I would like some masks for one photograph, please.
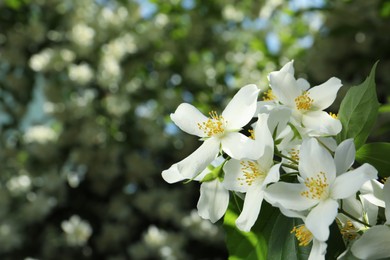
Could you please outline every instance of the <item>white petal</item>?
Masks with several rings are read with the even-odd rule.
[[[317,140],[323,145],[333,152],[335,152],[336,149],[338,145],[337,142],[334,137],[316,137]]]
[[[330,187],[331,197],[335,199],[343,199],[351,196],[357,192],[366,181],[377,178],[377,170],[372,166],[366,163],[358,168],[338,176]]]
[[[325,173],[328,183],[332,183],[335,177],[336,171],[335,164],[333,159],[331,155],[325,148],[321,146],[315,138],[311,138],[307,139],[304,139],[300,148],[299,157],[299,171],[303,179],[314,177],[314,178],[321,172]]]
[[[384,185],[383,189],[385,205],[386,205],[385,209],[386,223],[388,225],[390,225],[390,182],[388,179]]]
[[[279,136],[281,132],[285,130],[289,121],[291,114],[291,109],[285,106],[279,106],[272,109],[269,113],[270,115],[268,119],[268,126],[271,133],[273,135],[276,128],[276,135],[274,136]]]
[[[268,127],[268,121],[269,115],[267,114],[259,114],[257,123],[254,131],[255,135],[256,149],[258,149],[261,154],[261,160],[260,164],[266,163],[266,165],[264,165],[267,171],[272,164],[273,164],[274,148],[274,144],[272,136],[270,131]]]
[[[181,161],[176,164],[178,172],[186,179],[192,179],[200,173],[214,160],[217,155],[219,151],[219,143],[215,138],[210,138],[205,141],[200,147],[187,157]]]
[[[243,178],[243,174],[242,170],[241,161],[239,160],[231,159],[224,165],[223,169],[225,173],[223,184],[226,189],[239,192],[245,192],[247,191],[249,187],[246,182],[243,182],[239,180],[239,178]]]
[[[295,98],[301,95],[302,91],[297,82],[293,74],[288,73],[281,71],[271,72],[268,77],[269,77],[270,85],[273,93],[281,103],[290,107],[295,107]]]
[[[326,242],[323,242],[316,239],[313,239],[313,243],[312,246],[308,260],[325,260],[325,257],[327,246]]]
[[[297,211],[286,209],[287,208],[280,207],[280,210],[282,214],[288,217],[293,218],[299,218],[303,220],[304,221],[306,219],[307,213],[306,211]]]
[[[383,225],[378,225],[380,226],[375,226],[371,228],[362,235],[352,246],[351,250],[353,254],[357,257],[361,259],[379,259],[386,258],[390,257],[390,227]]]
[[[302,78],[298,78],[297,80],[297,84],[301,89],[302,91],[306,91],[310,88],[310,84],[309,83],[306,79]]]
[[[205,135],[203,131],[199,129],[198,124],[199,123],[206,121],[208,118],[201,113],[198,109],[191,105],[187,103],[183,103],[178,106],[178,107],[174,113],[170,115],[171,118],[174,123],[182,130],[187,133],[201,137],[204,137]]]
[[[200,197],[197,205],[199,217],[200,216],[205,219],[209,219],[213,223],[219,220],[225,213],[227,209],[229,201],[229,191],[226,190],[220,182],[217,179],[210,182],[202,182],[200,189]]]
[[[314,101],[313,100],[313,105],[314,109],[319,110],[323,110],[327,108],[333,103],[336,98],[338,90],[341,88],[342,84],[340,80],[340,79],[333,77],[329,79],[329,80],[322,84],[318,86],[316,86],[308,90],[308,94]]]
[[[361,202],[357,199],[356,198],[355,193],[354,195],[349,197],[345,199],[343,199],[342,204],[343,209],[351,215],[358,219],[362,217],[363,211],[363,207]]]
[[[225,152],[231,157],[239,160],[244,158],[251,159],[257,159],[262,155],[263,151],[257,147],[255,140],[253,140],[242,134],[237,132],[226,133],[221,139],[222,149]]]
[[[185,179],[180,173],[178,169],[177,164],[173,164],[169,169],[163,171],[162,173],[162,177],[165,181],[169,183],[173,183],[181,181]]]
[[[288,73],[294,75],[294,60],[292,60],[288,62],[279,70],[279,72],[283,72]]]
[[[344,173],[351,167],[354,162],[355,158],[355,152],[356,154],[355,146],[352,138],[345,140],[336,148],[334,158],[336,166],[336,169],[337,175]]]
[[[257,189],[253,189],[249,191],[246,193],[242,212],[241,213],[237,219],[236,222],[237,227],[241,230],[247,232],[249,232],[252,227],[256,221],[258,217],[263,199],[263,193],[262,191],[258,186]]]
[[[273,183],[279,181],[280,177],[280,169],[281,163],[274,165],[273,165],[270,169],[265,179],[264,178],[263,187],[264,189],[268,184]]]
[[[255,84],[251,84],[245,86],[239,90],[229,103],[222,113],[222,115],[227,122],[227,130],[235,130],[240,129],[248,123],[253,117],[257,107],[257,101],[259,90]]]
[[[293,210],[300,211],[308,209],[316,205],[320,201],[316,200],[307,198],[301,195],[302,192],[306,190],[306,186],[302,184],[294,183],[278,182],[273,184],[272,184],[265,189],[265,198],[268,202],[274,206],[278,207],[282,207]]]
[[[334,118],[327,113],[323,111],[309,111],[302,116],[302,123],[307,130],[310,136],[328,136],[328,135],[332,136],[336,135],[341,131],[342,127],[340,120]]]
[[[367,221],[368,219],[368,224],[374,225],[377,223],[378,217],[379,207],[371,203],[366,199],[360,195],[359,196],[360,200],[366,213]],[[363,228],[364,226],[362,225],[361,227]],[[354,225],[357,226],[358,228],[358,225]],[[363,214],[359,215],[362,216],[362,215]],[[361,217],[360,217],[361,219],[363,218]]]
[[[210,165],[215,168],[221,165],[225,160],[223,157],[224,156],[220,156],[216,158],[215,158],[201,173],[194,178],[194,180],[199,181],[203,180],[204,177],[211,172],[212,169],[209,168]]]
[[[384,196],[383,187],[384,185],[378,181],[373,179],[368,181],[363,184],[359,191],[360,191],[362,197],[363,197],[371,203],[377,206],[385,208]]]
[[[330,232],[329,227],[332,224],[336,217],[338,212],[338,204],[335,200],[329,199],[328,200],[322,201],[315,207],[312,209],[306,219],[305,224],[306,226],[311,232],[315,238],[321,241],[326,241],[329,237]]]

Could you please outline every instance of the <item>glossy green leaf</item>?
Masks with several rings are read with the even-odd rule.
[[[390,162],[389,158],[390,152],[390,143],[380,142],[375,143],[371,143],[363,145],[356,153],[356,161],[362,164],[365,163],[369,163],[375,167],[378,171],[380,176],[385,177],[390,176]]]
[[[294,234],[291,233],[292,227],[302,224],[302,221],[298,219],[285,217],[284,215],[280,214],[275,220],[269,242],[269,249],[267,259],[272,260],[283,260],[292,259],[301,260],[308,259],[310,252],[311,246],[299,246]]]
[[[354,138],[355,145],[358,150],[366,141],[376,120],[378,112],[379,105],[376,92],[375,75],[375,71],[377,63],[375,63],[370,74],[363,83],[350,89],[349,90],[341,103],[339,113],[338,115],[343,127],[342,131],[338,134],[337,139],[339,143],[344,140],[350,138]]]
[[[291,232],[294,226],[303,223],[299,220],[285,217],[280,213],[279,209],[275,208],[264,202],[258,219],[256,223],[250,232],[242,232],[236,228],[235,221],[239,214],[238,207],[241,207],[242,203],[231,202],[228,210],[225,216],[224,225],[227,237],[227,245],[229,253],[229,260],[240,260],[244,259],[255,260],[299,260],[307,259],[310,252],[310,246],[304,247],[298,246],[298,242]]]
[[[240,212],[239,208],[242,208],[242,201],[238,199],[230,202],[229,207],[224,218],[224,226],[227,238],[226,242],[229,253],[229,260],[235,260],[244,259],[253,260],[266,259],[267,253],[267,241],[271,232],[267,227],[268,223],[278,215],[278,211],[270,206],[263,205],[259,218],[263,219],[263,221],[257,221],[257,222],[250,232],[243,232],[237,229],[235,222]]]

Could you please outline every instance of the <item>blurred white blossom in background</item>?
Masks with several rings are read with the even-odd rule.
[[[91,226],[87,221],[83,220],[77,215],[73,215],[70,219],[62,222],[61,225],[62,230],[65,232],[66,239],[67,243],[71,246],[82,246],[86,244],[93,231]]]

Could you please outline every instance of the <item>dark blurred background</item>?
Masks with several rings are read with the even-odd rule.
[[[295,59],[296,76],[306,78],[315,86],[334,76],[340,78],[345,86],[340,92],[334,110],[349,87],[363,81],[376,61],[380,60],[376,76],[379,99],[383,105],[371,141],[389,141],[390,117],[388,101],[390,94],[390,1],[378,0],[335,1],[319,0],[264,1],[234,0],[136,0],[1,0],[0,8],[0,259],[107,259],[111,260],[140,259],[227,259],[222,223],[213,224],[199,218],[195,210],[199,192],[199,183],[167,185],[161,178],[161,171],[185,157],[199,145],[197,138],[183,133],[170,121],[169,116],[181,102],[190,102],[204,112],[222,109],[240,86],[253,82],[262,89],[267,88],[267,74],[290,60]]]

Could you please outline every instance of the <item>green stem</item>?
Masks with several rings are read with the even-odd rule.
[[[283,163],[281,164],[284,168],[285,167],[296,170],[297,171],[299,171],[298,167],[297,167],[293,165]]]
[[[275,155],[280,156],[278,157],[284,158],[292,162],[297,165],[298,165],[298,161],[295,160],[289,157],[284,155],[278,151],[275,151]]]
[[[341,213],[353,220],[362,224],[369,227],[371,227],[373,226],[365,222],[358,219],[342,209],[343,208],[339,208],[339,213]]]

